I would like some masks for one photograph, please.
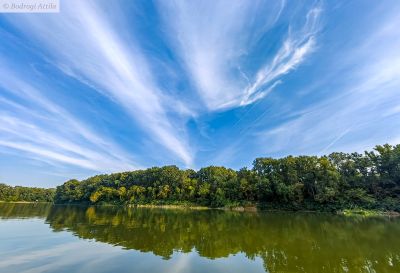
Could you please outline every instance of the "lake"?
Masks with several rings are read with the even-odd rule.
[[[83,273],[118,272],[147,272],[196,273],[205,272],[259,272],[282,273],[305,272],[309,273],[338,272],[400,272],[400,218],[373,218],[351,217],[312,213],[238,212],[215,210],[186,210],[104,207],[64,206],[45,204],[26,204],[0,203],[0,273],[79,272]]]

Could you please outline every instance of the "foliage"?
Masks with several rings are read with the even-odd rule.
[[[10,201],[14,202],[18,201],[33,202],[53,202],[55,191],[55,189],[48,189],[29,187],[16,186],[14,187],[4,184],[0,183],[0,200],[5,201]]]
[[[288,156],[280,159],[268,158],[256,158],[251,169],[243,168],[238,171],[223,167],[211,166],[197,170],[182,170],[175,166],[154,167],[145,170],[99,175],[80,181],[72,179],[57,187],[56,191],[47,189],[8,186],[0,183],[0,200],[9,201],[44,201],[49,202],[53,200],[57,203],[125,204],[156,204],[160,205],[181,203],[217,207],[224,207],[255,205],[272,208],[336,211],[348,209],[387,210],[400,211],[400,145],[392,146],[387,144],[382,146],[376,146],[373,152],[357,153],[333,153],[327,156]]]
[[[380,211],[369,210],[361,209],[345,209],[340,213],[346,216],[359,216],[368,217],[377,216],[381,216],[386,215]]]

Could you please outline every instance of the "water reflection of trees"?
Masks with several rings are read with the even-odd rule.
[[[218,258],[241,252],[245,253],[250,258],[261,257],[264,261],[265,267],[271,272],[346,272],[371,272],[371,268],[379,272],[400,272],[400,240],[398,236],[400,229],[400,221],[387,219],[359,219],[317,214],[260,214],[217,211],[182,211],[155,209],[127,209],[92,207],[84,209],[77,207],[53,207],[47,219],[54,230],[69,230],[81,238],[91,239],[145,252],[150,252],[168,259],[174,251],[189,252],[195,249],[200,255],[211,259]]]
[[[151,252],[168,260],[174,251],[189,252],[194,250],[201,256],[213,259],[241,252],[250,258],[261,257],[267,270],[272,273],[279,272],[306,272],[310,273],[333,272],[400,272],[400,219],[376,218],[361,219],[319,214],[245,213],[217,211],[195,211],[151,209],[126,209],[111,207],[54,206],[49,209],[40,208],[41,214],[28,206],[4,210],[0,205],[0,217],[12,217],[12,214],[25,217],[30,214],[44,216],[54,231],[66,230],[81,238],[90,239],[144,252]]]
[[[52,207],[51,203],[8,203],[0,203],[0,219],[6,219],[13,218],[11,219],[20,218],[46,218],[49,213]]]

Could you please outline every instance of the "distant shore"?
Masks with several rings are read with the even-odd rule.
[[[53,202],[57,204],[109,205],[149,207],[204,209],[208,208],[224,210],[241,211],[306,211],[336,213],[347,216],[356,215],[368,216],[387,215],[392,216],[400,214],[400,184],[398,168],[400,161],[400,145],[376,145],[373,151],[366,151],[362,154],[335,152],[328,155],[315,156],[309,155],[288,156],[281,158],[262,157],[254,159],[252,168],[245,167],[237,170],[222,166],[207,166],[197,170],[180,168],[172,165],[115,173],[96,175],[83,180],[71,179],[52,189],[16,186],[10,186],[0,182],[0,200],[31,201]]]
[[[327,213],[326,211],[312,210],[292,210],[275,208],[273,209],[264,208],[260,208],[256,206],[246,206],[224,207],[215,207],[217,208],[203,206],[189,205],[164,205],[145,204],[141,205],[128,205],[128,207],[149,208],[174,209],[179,209],[202,210],[208,210],[212,209],[217,210],[233,211],[242,212],[289,212],[312,213]],[[338,211],[328,212],[336,215],[351,216],[374,217],[384,216],[382,217],[400,217],[400,213],[395,211],[382,211],[376,210],[354,209],[346,209]]]
[[[347,210],[339,211],[338,214],[346,216],[358,216],[371,217],[378,216],[395,217],[399,217],[400,215],[400,213],[395,211],[380,211],[374,210],[356,209],[345,209]]]
[[[351,217],[400,217],[400,213],[395,211],[369,210],[356,208],[352,209],[346,209],[335,211],[329,211],[313,210],[301,209],[273,208],[259,207],[255,205],[247,206],[216,207],[210,207],[193,204],[183,203],[185,204],[127,204],[105,203],[98,204],[80,203],[73,203],[55,204],[51,202],[16,201],[4,201],[0,200],[0,203],[29,204],[49,204],[65,206],[66,205],[81,205],[99,207],[117,207],[140,208],[168,209],[177,210],[221,210],[225,211],[248,212],[288,212],[311,213],[330,213],[334,215],[339,215]]]
[[[53,202],[37,201],[6,201],[0,200],[0,203],[11,203],[26,204],[33,204],[42,203],[53,204]]]

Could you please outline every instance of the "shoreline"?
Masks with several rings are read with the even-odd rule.
[[[304,210],[300,209],[293,210],[286,208],[265,208],[254,205],[247,206],[217,207],[211,207],[193,204],[115,204],[105,203],[101,204],[79,203],[58,203],[46,202],[24,201],[4,201],[0,200],[0,203],[27,204],[38,204],[67,205],[103,207],[114,207],[137,208],[163,209],[182,210],[216,210],[240,212],[250,212],[254,213],[261,212],[282,212],[305,213],[329,213],[333,215],[339,215],[349,217],[390,217],[388,218],[400,217],[400,212],[395,211],[373,210],[359,208],[349,209],[345,209],[334,211],[313,210],[305,209]]]
[[[0,203],[10,203],[25,204],[36,204],[40,203],[42,204],[44,203],[49,204],[53,204],[53,202],[39,201],[6,201],[0,200]]]
[[[372,217],[377,217],[381,216],[386,217],[400,217],[400,213],[395,211],[384,211],[376,210],[356,209],[345,209],[343,210],[338,212],[337,214],[345,216],[353,216]]]

